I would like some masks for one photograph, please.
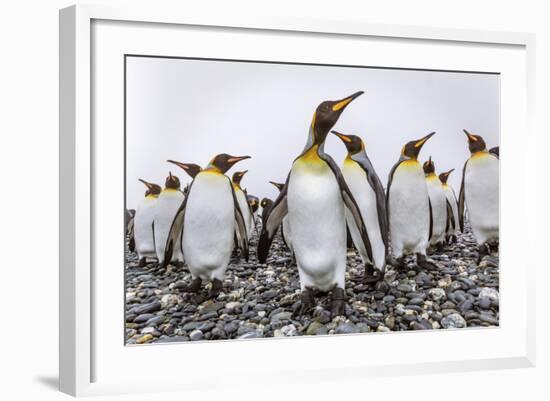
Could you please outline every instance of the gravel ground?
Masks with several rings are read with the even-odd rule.
[[[346,292],[347,296],[346,315],[330,319],[330,297],[318,298],[318,306],[311,314],[294,320],[291,315],[299,300],[299,282],[297,269],[279,235],[275,238],[267,264],[258,264],[255,254],[257,235],[251,239],[249,263],[232,257],[224,283],[224,291],[215,299],[207,299],[209,284],[197,294],[182,293],[180,289],[192,280],[186,267],[180,268],[171,266],[161,270],[153,262],[142,268],[137,266],[137,255],[126,250],[126,336],[127,344],[289,336],[338,334],[492,326],[499,325],[499,255],[486,256],[477,266],[477,247],[469,229],[442,252],[435,252],[429,256],[440,268],[436,271],[421,271],[409,260],[409,271],[398,272],[388,265],[384,280],[372,285],[364,285],[362,260],[352,248],[348,252],[348,268],[346,274]]]

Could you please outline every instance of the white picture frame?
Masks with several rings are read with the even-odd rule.
[[[188,15],[182,10],[164,10],[153,8],[114,8],[106,6],[79,5],[60,10],[60,372],[60,390],[74,396],[143,391],[199,388],[207,377],[199,369],[176,376],[146,380],[103,374],[100,367],[108,364],[118,371],[141,358],[154,358],[158,361],[170,354],[184,351],[191,360],[200,352],[227,352],[228,357],[269,352],[272,347],[275,353],[307,354],[320,346],[329,349],[348,346],[360,349],[370,340],[375,348],[387,347],[402,340],[436,344],[441,341],[452,341],[456,348],[448,353],[422,360],[412,354],[405,358],[377,359],[374,349],[370,358],[334,363],[331,369],[321,360],[288,369],[274,361],[272,368],[254,367],[251,378],[261,381],[265,375],[291,381],[323,380],[346,377],[360,379],[385,375],[415,374],[535,366],[534,278],[527,273],[534,270],[534,259],[519,256],[520,246],[505,248],[512,242],[529,248],[533,246],[513,232],[524,230],[534,231],[536,211],[533,178],[527,172],[535,169],[534,145],[535,141],[531,114],[534,109],[534,35],[529,34],[369,24],[365,22],[303,20],[262,17],[237,20],[218,15]],[[94,69],[99,67],[93,55],[105,41],[93,42],[94,22],[126,23],[117,29],[142,29],[143,25],[160,27],[143,46],[154,46],[156,38],[169,33],[162,30],[190,27],[264,33],[342,38],[348,40],[376,39],[438,46],[443,53],[445,46],[455,46],[456,52],[489,48],[511,50],[499,61],[498,56],[492,61],[496,66],[508,59],[509,74],[503,92],[501,217],[503,234],[501,307],[503,316],[501,326],[496,329],[446,331],[423,333],[344,336],[337,338],[314,338],[149,346],[134,348],[131,352],[124,345],[118,329],[113,327],[114,340],[97,337],[96,327],[104,316],[95,305],[94,292],[101,286],[107,286],[94,272],[94,234],[100,213],[95,198],[98,153],[104,152],[105,143],[94,142],[94,97],[98,89],[91,85]],[[466,352],[460,345],[473,341],[495,345]],[[476,60],[464,60],[452,70],[475,70]],[[403,68],[430,68],[429,62],[422,64],[393,61],[393,67],[401,63]],[[507,162],[506,147],[515,149],[516,165]],[[235,385],[229,376],[217,380],[219,387]],[[109,295],[124,284],[109,280]],[[514,191],[510,182],[522,182],[524,191]],[[116,298],[108,298],[114,309],[123,307]],[[112,51],[120,51],[119,42],[113,39]],[[509,264],[521,269],[521,274],[514,273]],[[104,345],[110,340],[118,352]],[[520,142],[511,133],[521,131]],[[511,99],[511,90],[519,94],[517,99]],[[122,214],[118,204],[112,214]],[[168,44],[160,52],[171,51]],[[333,363],[335,353],[326,358]],[[440,65],[453,62],[451,57]]]

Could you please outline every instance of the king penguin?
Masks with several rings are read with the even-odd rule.
[[[461,188],[459,198],[459,214],[460,230],[464,231],[464,215],[467,210],[471,227],[479,247],[478,264],[489,251],[488,246],[498,245],[499,237],[499,160],[497,156],[487,151],[485,142],[482,137],[463,130],[467,137],[471,157],[464,163]]]
[[[455,170],[453,169],[448,171],[440,174],[439,177],[442,183],[444,191],[447,201],[447,218],[446,239],[447,243],[455,243],[457,240],[457,235],[459,232],[458,204],[455,192],[448,182],[448,178],[450,174]]]
[[[134,231],[135,245],[139,260],[139,267],[145,266],[147,262],[147,258],[157,258],[154,235],[154,219],[156,211],[156,207],[161,189],[159,185],[155,184],[139,179],[147,188],[144,198],[137,208],[134,220]]]
[[[445,238],[447,222],[447,202],[442,183],[435,172],[435,166],[430,155],[428,162],[427,160],[423,165],[423,168],[428,189],[430,213],[431,219],[431,230],[430,245],[437,248],[438,251],[442,251],[442,249]]]
[[[331,316],[343,315],[345,311],[346,228],[344,208],[349,208],[360,231],[367,251],[370,255],[371,247],[359,208],[338,167],[331,157],[323,151],[326,137],[346,107],[364,92],[358,92],[341,100],[322,102],[314,112],[304,150],[294,161],[284,186],[270,211],[260,237],[258,248],[258,257],[261,263],[265,263],[274,236],[284,217],[288,215],[288,221],[292,229],[292,245],[299,272],[301,291],[301,301],[294,315],[303,315],[314,306],[316,292],[332,292],[331,301]]]
[[[248,194],[247,196],[247,200],[251,210],[254,216],[257,212],[259,207],[259,198],[254,195]]]
[[[386,201],[391,244],[393,255],[398,261],[397,267],[403,267],[406,254],[416,254],[417,265],[428,270],[438,267],[426,259],[426,252],[431,234],[430,229],[431,225],[428,189],[423,169],[417,159],[422,146],[436,133],[432,132],[421,139],[408,142],[402,149],[400,158],[390,171],[388,180]]]
[[[232,179],[232,183],[239,206],[244,218],[245,222],[248,239],[250,239],[252,235],[254,225],[253,216],[252,210],[251,210],[247,200],[247,195],[240,185],[242,179],[248,170],[243,171],[238,171],[233,174]]]
[[[191,273],[192,283],[183,291],[190,292],[198,292],[203,280],[210,280],[212,284],[210,292],[210,297],[216,297],[222,289],[226,270],[234,245],[235,237],[242,256],[248,260],[248,242],[245,222],[239,206],[231,180],[225,174],[234,164],[242,160],[250,158],[250,156],[233,156],[223,153],[214,157],[205,169],[197,173],[189,187],[188,193],[177,212],[171,227],[165,250],[165,260],[170,260],[177,243],[178,235],[182,235],[182,247],[186,263]]]
[[[281,224],[282,228],[281,233],[282,231],[282,237],[285,244],[292,254],[294,253],[292,247],[292,234],[288,215],[283,218],[283,220]],[[268,181],[273,185],[281,192],[284,187],[285,184],[272,181]]]
[[[169,172],[169,176],[166,178],[165,187],[158,196],[154,221],[155,233],[154,231],[156,252],[159,263],[162,267],[166,267],[170,263],[180,267],[183,263],[183,253],[181,247],[181,234],[177,241],[177,245],[174,250],[171,260],[164,260],[164,255],[165,245],[167,241],[172,222],[177,212],[185,197],[183,193],[180,189],[180,182],[179,178]]]
[[[364,222],[366,226],[372,249],[372,258],[369,257],[362,241],[361,235],[353,221],[353,216],[346,209],[346,219],[353,242],[360,255],[365,266],[366,282],[376,282],[383,278],[388,250],[388,228],[384,188],[365,150],[364,141],[357,135],[345,135],[336,131],[331,132],[340,138],[346,147],[348,153],[343,164],[342,173],[359,207]]]

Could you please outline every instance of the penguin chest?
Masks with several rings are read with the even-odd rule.
[[[206,172],[197,175],[188,195],[185,213],[182,243],[186,261],[192,273],[203,278],[212,278],[212,273],[219,269],[225,270],[233,247],[234,223],[234,202],[230,183],[225,175]]]
[[[177,190],[163,190],[159,196],[156,207],[154,229],[156,252],[159,258],[159,262],[163,261],[164,252],[167,240],[172,223],[176,214],[184,199],[184,196],[182,192]],[[175,248],[174,253],[173,260],[181,260],[181,254],[180,241],[178,241],[178,246]]]
[[[323,162],[318,164],[302,163],[298,160],[292,167],[287,196],[289,226],[292,230],[292,246],[300,269],[312,278],[313,284],[322,287],[317,281],[332,281],[334,269],[341,264],[345,264],[345,224],[344,207],[338,182],[329,166]]]
[[[361,212],[362,217],[367,229],[368,234],[371,245],[374,261],[369,259],[359,230],[350,212],[346,208],[346,218],[352,239],[364,262],[374,263],[376,267],[382,268],[385,261],[385,248],[380,230],[376,198],[376,194],[368,181],[366,171],[354,161],[346,160],[342,169],[342,173],[346,181]]]
[[[415,160],[401,162],[394,172],[390,189],[389,198],[389,219],[391,239],[394,250],[398,255],[400,250],[406,252],[415,252],[425,249],[427,245],[429,232],[429,203],[427,187],[423,170],[420,164]]]
[[[447,212],[446,201],[446,197],[441,182],[437,176],[431,175],[426,178],[432,214],[432,232],[431,243],[434,244],[442,240],[443,240],[445,232]]]
[[[155,257],[156,254],[153,230],[153,224],[156,211],[156,206],[158,201],[157,197],[147,196],[140,204],[136,211],[134,222],[134,234],[136,245],[136,249],[140,257]]]
[[[482,243],[489,240],[498,238],[499,216],[499,162],[497,158],[486,152],[472,156],[467,163],[465,171],[464,181],[465,199],[471,225],[477,240]]]

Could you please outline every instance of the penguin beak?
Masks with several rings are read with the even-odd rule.
[[[279,183],[271,181],[268,182],[273,185],[280,191],[283,189],[284,185],[284,184]]]
[[[435,132],[432,132],[419,140],[415,143],[414,147],[420,150],[427,140],[431,138],[434,134],[435,136]]]
[[[454,169],[449,170],[446,174],[449,175],[456,169],[452,168]]]
[[[150,190],[154,189],[153,188],[153,184],[150,183],[142,179],[137,179],[141,182]]]
[[[471,142],[477,142],[478,139],[472,134],[465,129],[463,129],[463,131],[467,137],[470,143]]]
[[[352,141],[349,137],[334,130],[332,130],[331,133],[339,137],[345,144],[347,143],[351,143]]]
[[[191,164],[178,162],[178,161],[171,160],[167,160],[167,162],[174,164],[179,167],[186,171],[188,171],[191,167],[192,169]]]
[[[364,93],[364,91],[359,91],[341,100],[335,102],[332,106],[332,111],[335,112],[341,111],[355,99]]]
[[[232,165],[240,161],[251,158],[251,156],[231,156],[227,159],[227,163],[231,165]]]

